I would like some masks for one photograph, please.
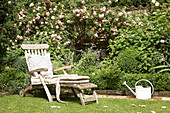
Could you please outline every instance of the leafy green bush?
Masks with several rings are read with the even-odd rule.
[[[121,51],[118,55],[116,59],[116,60],[118,64],[123,70],[125,73],[137,73],[139,70],[139,66],[138,68],[139,63],[138,59],[139,55],[139,53],[137,49],[129,48],[128,49]]]
[[[115,62],[114,64],[113,61],[108,59],[105,59],[105,60],[101,62],[99,68],[101,69],[97,69],[90,77],[91,77],[91,82],[92,82],[98,85],[99,89],[116,89],[114,88],[118,87],[119,84],[118,83],[123,75],[124,73]]]
[[[152,68],[153,67],[157,65],[159,65],[159,61],[162,57],[161,52],[161,42],[160,44],[161,37],[164,37],[164,40],[166,44],[169,37],[163,36],[163,31],[168,32],[169,27],[169,23],[168,16],[169,15],[168,10],[164,5],[161,5],[159,9],[157,6],[153,6],[151,11],[138,14],[136,13],[131,13],[127,14],[126,22],[125,20],[124,23],[124,27],[123,25],[120,27],[115,35],[115,38],[110,40],[110,44],[109,46],[111,49],[110,55],[113,57],[118,56],[119,52],[121,51],[131,47],[136,48],[139,53],[139,59],[138,59],[140,63],[139,66],[140,70],[139,71],[143,73],[149,73],[153,71]],[[165,53],[169,53],[167,48]],[[166,19],[164,18],[167,17]]]
[[[19,89],[25,87],[24,81],[25,79],[26,73],[25,73],[21,71],[16,70],[18,69],[6,67],[4,71],[1,73],[0,74],[0,80],[3,85],[2,84],[1,89],[3,89],[7,87],[9,87],[11,92],[13,93],[17,93],[15,92],[19,91]]]
[[[74,71],[73,69],[74,72],[87,73],[93,73],[95,70],[99,62],[99,57],[97,51],[95,51],[90,48],[86,51],[88,52],[84,52],[81,54],[81,58],[78,62],[77,64],[76,62],[74,69],[73,67]]]

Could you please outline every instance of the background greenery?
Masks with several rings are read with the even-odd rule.
[[[29,75],[26,74],[28,70],[25,62],[23,49],[21,50],[20,45],[24,43],[46,43],[50,45],[50,47],[47,51],[51,53],[51,59],[55,68],[58,67],[71,64],[76,67],[70,73],[77,73],[81,75],[87,75],[91,77],[91,82],[96,83],[99,87],[99,89],[110,89],[127,90],[122,84],[125,80],[133,85],[139,79],[145,78],[151,81],[154,85],[156,90],[169,90],[169,73],[156,74],[158,70],[153,67],[164,64],[164,61],[169,62],[169,54],[170,56],[169,48],[170,38],[169,34],[170,28],[170,24],[169,1],[165,0],[157,0],[155,4],[151,1],[141,0],[123,0],[119,1],[93,0],[85,0],[83,3],[82,0],[43,0],[14,0],[10,1],[4,0],[0,0],[0,29],[1,33],[0,38],[0,82],[1,80],[0,88],[3,89],[8,86],[11,92],[17,93],[19,89],[29,85]],[[109,41],[108,51],[109,55],[107,59],[101,59],[98,50],[94,50],[93,48],[84,50],[79,54],[74,51],[76,46],[82,43],[86,39],[93,41],[97,38],[101,32],[107,33],[106,37]],[[138,13],[127,12],[126,9],[132,5],[137,6],[141,5],[145,7],[148,3],[149,5],[148,9]],[[155,5],[159,2],[158,6]]]

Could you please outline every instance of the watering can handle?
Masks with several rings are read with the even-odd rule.
[[[152,88],[152,93],[151,94],[152,96],[154,92],[154,88],[151,82],[145,79],[140,79],[142,80],[137,81],[135,85],[136,88],[137,83],[141,81],[145,81],[149,82]]]

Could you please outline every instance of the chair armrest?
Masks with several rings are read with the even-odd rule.
[[[32,70],[27,73],[31,75],[35,72],[39,72],[44,71],[48,71],[48,69],[46,68],[40,68],[38,69]]]
[[[73,65],[69,65],[71,66],[66,66],[58,68],[52,71],[55,72],[61,70],[70,69],[74,67]]]

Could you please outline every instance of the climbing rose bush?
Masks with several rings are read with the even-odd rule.
[[[15,51],[20,48],[21,43],[46,43],[50,45],[50,50],[54,58],[58,56],[58,55],[62,56],[70,52],[69,46],[74,47],[77,43],[81,43],[81,38],[83,33],[87,34],[90,41],[96,38],[100,32],[106,32],[108,35],[108,37],[113,36],[116,34],[118,26],[123,25],[122,21],[126,18],[126,13],[124,9],[121,9],[117,12],[115,8],[110,7],[110,0],[100,4],[94,2],[94,4],[90,1],[76,1],[78,2],[70,1],[64,1],[58,2],[47,0],[42,1],[32,1],[20,3],[13,1],[8,1],[8,5],[18,4],[17,5],[18,8],[15,15],[13,15],[14,19],[14,24],[10,26],[14,29],[17,33],[10,37],[9,43],[11,44],[7,47],[7,51]]]

